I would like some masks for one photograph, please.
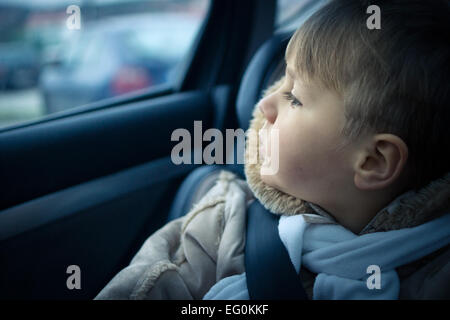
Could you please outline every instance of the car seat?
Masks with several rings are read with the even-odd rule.
[[[294,32],[287,32],[276,34],[262,45],[251,60],[243,76],[238,93],[236,103],[236,114],[240,128],[245,131],[248,129],[254,107],[262,96],[263,90],[280,78],[284,74],[285,66],[284,55],[289,40]],[[190,173],[182,183],[176,194],[168,216],[168,221],[175,219],[189,212],[193,206],[215,183],[221,170],[228,170],[233,172],[245,180],[243,164],[238,164],[235,158],[233,164],[219,165],[205,165],[195,169]],[[234,156],[244,152],[244,150],[238,150],[235,144]]]

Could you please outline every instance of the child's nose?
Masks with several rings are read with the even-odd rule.
[[[274,97],[269,96],[265,98],[264,98],[260,101],[258,106],[265,117],[270,123],[274,123],[276,119],[277,114],[275,102],[273,98]]]

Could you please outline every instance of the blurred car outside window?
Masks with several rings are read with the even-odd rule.
[[[39,0],[0,0],[0,128],[24,121],[37,119],[48,114],[133,92],[144,91],[160,85],[169,85],[173,83],[181,71],[180,67],[191,49],[205,19],[209,8],[209,0]],[[71,28],[68,22],[76,12],[67,9],[73,4],[79,8],[79,28]]]

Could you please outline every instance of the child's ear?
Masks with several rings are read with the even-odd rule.
[[[377,134],[368,142],[360,152],[354,165],[354,173],[355,171],[354,182],[356,187],[362,190],[375,190],[385,188],[394,183],[404,169],[408,158],[408,149],[404,141],[396,135],[390,134]]]

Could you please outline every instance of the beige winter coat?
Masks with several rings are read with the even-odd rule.
[[[256,197],[268,209],[275,214],[289,215],[314,212],[305,202],[264,184],[259,177],[260,164],[251,164],[247,160],[245,166],[246,182],[229,171],[222,171],[215,185],[186,215],[167,224],[147,239],[128,267],[119,272],[98,295],[95,299],[201,299],[214,284],[223,278],[244,272],[245,225],[247,208]],[[416,226],[442,215],[450,213],[450,173],[442,178],[434,181],[413,195],[396,202],[378,213],[360,234],[398,229]],[[397,269],[401,282],[400,299],[450,299],[450,250],[448,245],[426,257]],[[311,299],[315,275],[302,267],[299,273],[306,291]],[[263,117],[259,109],[255,107],[250,128],[257,131],[262,127]],[[251,143],[247,140],[246,156],[258,151],[251,147]]]
[[[216,184],[195,206],[188,214],[169,223],[147,239],[128,267],[119,272],[99,294],[95,299],[201,299],[214,284],[223,278],[244,272],[245,220],[246,209],[253,199],[251,192],[244,181],[239,179],[232,172],[222,171]],[[429,299],[450,298],[450,251],[448,247],[426,258],[401,268],[397,270],[401,280],[401,298],[418,299]],[[306,291],[311,299],[315,275],[302,268],[301,275]]]

